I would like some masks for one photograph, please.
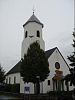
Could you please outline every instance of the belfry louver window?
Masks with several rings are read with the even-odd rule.
[[[25,34],[25,38],[27,38],[27,34],[28,32],[26,30]]]
[[[40,33],[41,32],[37,31],[37,37],[40,37]]]

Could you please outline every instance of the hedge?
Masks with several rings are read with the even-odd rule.
[[[20,93],[20,84],[3,84],[5,85],[0,85],[0,91],[9,92],[16,93]]]

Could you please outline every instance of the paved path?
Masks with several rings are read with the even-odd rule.
[[[15,97],[8,96],[4,95],[0,95],[0,100],[22,100],[22,99]]]

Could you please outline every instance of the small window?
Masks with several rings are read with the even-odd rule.
[[[48,85],[50,85],[50,80],[48,80]]]
[[[11,82],[11,77],[9,77],[9,85]]]
[[[41,32],[37,31],[37,37],[40,37],[40,33]]]
[[[27,30],[25,33],[25,38],[27,38]]]
[[[16,82],[16,77],[14,77],[14,85]]]

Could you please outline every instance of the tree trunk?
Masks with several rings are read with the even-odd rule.
[[[38,94],[40,94],[40,85],[38,81],[36,84],[37,95]]]
[[[38,82],[34,84],[34,94],[40,94],[40,83]]]
[[[34,94],[36,94],[37,93],[36,84],[35,82],[34,84]]]

